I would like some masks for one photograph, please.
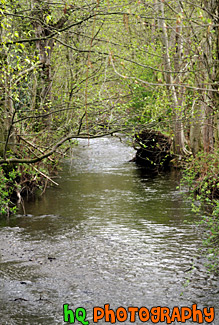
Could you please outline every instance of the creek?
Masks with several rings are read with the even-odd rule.
[[[200,254],[199,249],[202,244],[202,229],[194,224],[199,218],[192,213],[190,203],[183,194],[186,190],[176,188],[179,183],[179,174],[174,171],[152,177],[146,174],[145,170],[128,161],[134,156],[134,150],[114,137],[90,140],[89,148],[86,140],[81,140],[76,148],[72,149],[72,159],[67,160],[64,164],[58,180],[59,186],[49,188],[44,195],[33,201],[25,202],[26,216],[21,212],[9,220],[0,220],[0,323],[13,325],[40,324],[46,325],[63,324],[63,304],[68,303],[72,310],[83,306],[87,311],[87,319],[92,324],[92,312],[94,306],[103,306],[109,303],[111,308],[134,306],[140,307],[165,306],[170,308],[197,304],[198,308],[214,307],[216,315],[213,324],[219,324],[219,284],[217,276],[206,274],[205,260]],[[135,324],[143,324],[138,319]]]

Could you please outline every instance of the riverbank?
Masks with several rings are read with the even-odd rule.
[[[41,162],[37,164],[18,164],[6,165],[0,166],[0,191],[1,195],[0,202],[0,216],[5,217],[9,217],[14,214],[15,214],[17,210],[17,206],[21,205],[23,209],[23,213],[25,214],[25,208],[23,203],[25,198],[30,198],[35,196],[39,191],[42,196],[45,192],[47,187],[52,184],[59,185],[51,178],[55,175],[57,175],[58,168],[58,161],[50,159],[45,162],[46,163]]]
[[[219,272],[219,151],[212,153],[199,152],[195,157],[188,158],[184,167],[182,183],[188,187],[193,210],[193,211],[203,215],[201,223],[206,229],[204,237],[204,245],[208,248],[207,253],[209,260],[208,269],[218,274]]]

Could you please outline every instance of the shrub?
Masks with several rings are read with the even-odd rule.
[[[208,257],[210,261],[208,265],[209,269],[218,272],[219,260],[219,151],[212,153],[207,153],[201,152],[195,157],[190,157],[187,161],[186,167],[183,173],[183,184],[189,187],[190,198],[192,199],[193,212],[194,211],[198,213],[205,211],[205,214],[202,218],[201,223],[206,227],[206,235],[204,240],[204,244],[208,249]],[[200,204],[196,204],[198,200]]]

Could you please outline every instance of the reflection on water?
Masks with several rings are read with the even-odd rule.
[[[127,162],[133,157],[132,149],[113,138],[91,140],[89,148],[86,141],[81,141],[80,145],[73,150],[73,159],[65,163],[59,181],[60,187],[49,189],[45,195],[34,202],[26,203],[27,216],[21,214],[0,228],[0,304],[2,312],[1,318],[4,324],[62,324],[62,305],[68,303],[73,309],[81,306],[87,309],[88,317],[92,325],[92,310],[94,306],[102,306],[110,302],[110,307],[147,306],[190,306],[196,302],[199,308],[210,306],[215,307],[216,317],[214,324],[219,324],[219,311],[218,307],[219,291],[218,280],[213,276],[206,275],[203,258],[199,258],[198,251],[201,242],[200,231],[190,221],[194,220],[189,204],[176,188],[178,181],[177,176],[174,172],[166,175],[160,175],[154,178],[147,175],[132,163]]]

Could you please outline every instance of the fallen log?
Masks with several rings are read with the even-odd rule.
[[[137,151],[134,159],[137,164],[146,167],[151,172],[158,173],[156,172],[168,170],[170,162],[173,157],[171,154],[171,145],[172,143],[171,138],[163,134],[159,131],[148,129],[146,129],[135,135],[134,147]]]

